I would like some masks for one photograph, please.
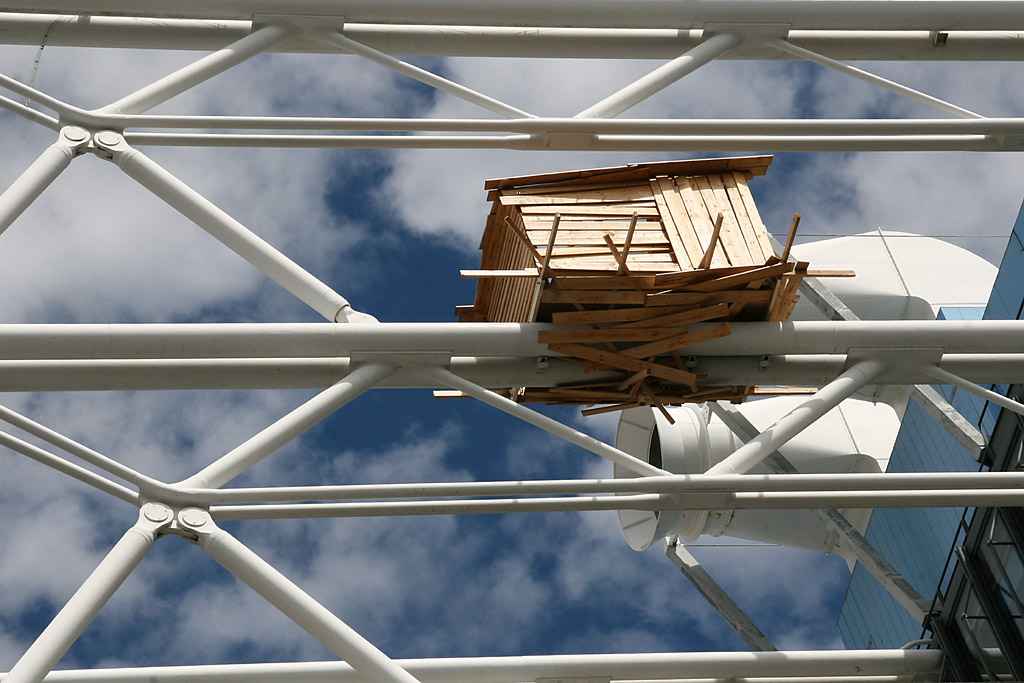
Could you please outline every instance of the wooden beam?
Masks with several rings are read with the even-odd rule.
[[[623,350],[618,353],[638,358],[647,358],[690,346],[713,339],[720,338],[731,334],[729,323],[722,323],[704,329],[693,331],[685,331],[660,340]]]
[[[743,273],[739,273],[697,283],[686,287],[687,291],[711,292],[734,288],[741,285],[746,285],[757,281],[781,276],[792,269],[792,263],[781,263],[771,266],[754,268]]]
[[[708,293],[696,292],[669,293],[648,295],[644,305],[649,307],[658,306],[667,306],[724,303],[766,303],[771,300],[772,292],[768,290],[761,291],[757,290],[740,290],[738,291],[712,292]]]
[[[692,309],[688,306],[679,306],[674,309],[658,308],[637,308],[597,311],[580,311],[556,312],[552,314],[552,321],[556,324],[591,324],[629,322],[643,320]]]
[[[618,325],[616,329],[639,327],[671,327],[717,319],[729,314],[729,305],[722,303],[713,305],[676,313]]]
[[[720,211],[716,218],[709,244],[698,266],[699,269],[705,269],[709,268],[712,261],[716,245],[720,239],[720,234],[725,215]]]
[[[543,330],[538,333],[538,341],[542,343],[591,343],[614,342],[643,342],[659,340],[679,333],[679,329],[669,328],[646,328],[634,327],[630,328],[615,327],[600,329],[554,330]]]
[[[648,369],[651,375],[670,381],[685,385],[696,389],[697,374],[679,370],[655,363],[644,361],[616,352],[605,351],[580,344],[553,344],[548,347],[553,351],[597,362],[606,365],[636,372]]]
[[[575,303],[584,304],[601,304],[642,305],[648,295],[641,291],[617,290],[606,291],[600,290],[547,290],[542,293],[541,302],[555,304],[562,303],[571,304]]]

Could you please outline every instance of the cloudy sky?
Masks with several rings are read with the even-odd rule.
[[[253,522],[224,525],[392,657],[743,649],[743,645],[655,547],[643,554],[628,550],[612,513]],[[477,246],[486,214],[483,179],[688,155],[434,151],[254,151],[151,148],[146,153],[381,321],[451,321],[454,305],[472,303],[474,283],[458,278],[458,269],[478,266]],[[0,239],[0,322],[316,321],[316,315],[104,161],[88,155],[78,160]],[[380,390],[362,397],[237,480],[250,485],[608,476],[611,465],[470,401],[436,401],[425,391]],[[769,229],[781,233],[798,210],[806,236],[886,229],[959,236],[957,242],[997,262],[1022,199],[1022,157],[1005,154],[780,154],[768,174],[750,184]],[[186,542],[162,539],[64,659],[61,667],[79,667],[333,658],[330,653]],[[135,518],[135,510],[11,453],[1,454],[0,511],[6,538],[0,566],[0,668],[6,670]],[[2,403],[155,477],[170,481],[186,477],[307,399],[312,393],[262,391],[3,395]],[[256,58],[158,108],[154,113],[355,116],[491,116],[354,57],[269,55]],[[723,62],[710,65],[629,112],[638,117],[855,117],[932,116],[924,107],[811,65]],[[838,647],[834,621],[849,576],[844,561],[776,547],[750,547],[705,537],[693,551],[781,649]],[[431,59],[417,63],[537,115],[573,115],[656,66],[657,62]],[[47,46],[33,75],[37,48],[0,48],[0,72],[84,108],[100,107],[198,57],[190,53],[73,50]],[[986,115],[1016,116],[1024,97],[1010,87],[1013,64],[872,64],[870,69]],[[51,132],[0,112],[0,186],[6,187],[52,139]],[[615,421],[554,410],[550,413],[610,441]]]

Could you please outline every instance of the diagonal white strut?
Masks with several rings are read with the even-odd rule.
[[[325,31],[321,35],[325,41],[430,86],[508,118],[533,118],[531,114],[471,89],[353,40],[337,31]]]
[[[48,147],[0,196],[0,233],[4,232],[42,193],[70,164],[88,141],[89,137],[86,131],[78,127],[70,126],[61,129],[58,140]]]
[[[789,412],[760,434],[708,470],[707,474],[746,473],[784,444],[851,395],[869,383],[888,368],[888,362],[868,358],[855,364],[830,383],[823,387],[809,399]]]
[[[289,31],[279,26],[272,25],[261,28],[249,35],[169,75],[94,112],[99,115],[118,114],[137,114],[142,113],[285,40],[289,35]]]
[[[339,408],[374,386],[392,372],[393,368],[383,365],[369,364],[357,368],[344,378],[297,408],[191,477],[180,483],[182,487],[214,488],[222,486],[316,424]]]
[[[598,455],[606,458],[640,475],[649,476],[668,475],[670,473],[553,419],[462,378],[442,368],[423,369],[423,374],[501,410]]]
[[[368,316],[354,311],[346,299],[166,170],[139,151],[129,146],[121,135],[111,131],[102,131],[94,137],[99,148],[112,155],[112,160],[128,175],[264,273],[331,322],[361,322],[373,320]]]
[[[4,683],[40,683],[152,547],[160,530],[170,524],[172,517],[170,509],[160,504],[151,503],[143,506],[136,524],[126,532],[4,678]]]
[[[178,520],[184,527],[198,532],[198,543],[216,561],[249,586],[298,625],[343,659],[368,680],[377,683],[419,683],[417,679],[399,666],[349,626],[229,533],[217,527],[207,512],[196,508],[188,508],[179,513]]]
[[[587,109],[577,114],[575,118],[611,118],[629,109],[692,72],[726,53],[741,42],[734,34],[723,33],[714,35],[684,54],[667,63]]]

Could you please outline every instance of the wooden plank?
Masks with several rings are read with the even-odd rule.
[[[643,306],[668,306],[723,303],[767,303],[771,298],[772,294],[771,290],[741,290],[739,291],[713,292],[709,293],[695,292],[673,293],[648,295]]]
[[[698,266],[698,269],[705,270],[710,268],[716,248],[720,242],[720,233],[724,218],[724,214],[720,212],[716,217],[712,233],[709,242]]]
[[[554,289],[570,289],[583,290],[587,289],[610,290],[616,289],[639,290],[654,289],[654,276],[639,276],[625,275],[584,277],[576,276],[561,276],[556,274],[553,278],[552,285]]]
[[[782,253],[780,256],[781,260],[785,261],[789,259],[790,252],[794,242],[796,234],[801,218],[800,213],[795,213],[791,225]]]
[[[709,340],[724,337],[732,333],[728,323],[721,323],[699,330],[682,332],[656,341],[619,351],[620,354],[640,358],[645,358],[659,355],[670,351],[688,347]]]
[[[816,269],[812,270],[807,270],[805,277],[856,277],[856,271],[852,270],[817,269]]]
[[[742,199],[744,207],[753,226],[757,228],[756,232],[761,243],[761,252],[771,255],[774,254],[766,228],[759,214],[745,178],[742,173],[735,173],[734,171],[733,176],[736,182],[736,188],[738,193]]]
[[[568,265],[575,261],[584,262],[602,263],[609,259],[614,262],[615,260],[606,247],[601,251],[585,248],[560,248],[552,257],[563,261],[558,265]],[[643,263],[663,263],[666,267],[674,265],[671,254],[667,251],[658,249],[637,249],[633,256],[633,261]]]
[[[551,330],[543,330],[538,333],[538,341],[542,343],[585,343],[589,344],[607,342],[643,342],[656,341],[679,333],[679,329],[667,328],[634,327],[630,328],[614,327],[599,329]]]
[[[759,248],[756,257],[751,253],[728,199],[721,176],[717,175],[710,175],[706,177],[707,187],[707,196],[702,185],[701,190],[702,197],[705,197],[711,216],[716,216],[719,211],[723,212],[725,216],[721,233],[723,237],[723,244],[735,251],[738,262],[760,265],[765,261],[760,255]],[[718,209],[713,211],[707,200],[711,198]],[[699,177],[698,184],[702,184]],[[733,264],[738,263],[734,259]]]
[[[717,212],[713,215],[707,211],[694,178],[678,177],[675,179],[680,196],[692,226],[699,239],[702,246],[705,251],[710,244],[714,229],[714,222],[711,216],[717,216]],[[724,248],[716,249],[711,262],[711,267],[727,267],[731,265]]]
[[[718,291],[752,283],[761,280],[778,277],[791,270],[794,264],[788,263],[782,263],[771,266],[756,268],[745,272],[726,276],[693,284],[686,287],[687,291],[700,291],[705,292]]]
[[[686,371],[679,370],[655,363],[644,361],[615,352],[606,351],[579,344],[556,344],[549,347],[552,351],[590,360],[614,367],[618,367],[636,372],[647,369],[653,376],[696,388],[697,375]]]
[[[615,188],[597,188],[589,190],[582,190],[566,191],[559,193],[550,192],[544,193],[526,193],[519,191],[515,194],[501,194],[500,199],[501,205],[562,204],[609,203],[618,202],[651,200],[652,195],[647,183]]]
[[[593,408],[588,408],[580,411],[582,416],[587,416],[628,409],[639,406],[640,404],[636,402],[628,402]]]
[[[541,302],[550,304],[563,303],[598,304],[642,305],[648,295],[641,291],[616,290],[612,291],[594,290],[547,290],[542,293]]]
[[[713,305],[637,321],[620,324],[615,329],[639,327],[670,327],[712,320],[723,317],[729,313],[729,304],[720,303]]]
[[[700,270],[691,270],[660,274],[655,277],[655,286],[660,287],[675,287],[724,276],[745,272],[756,266],[733,266]]]
[[[658,205],[664,232],[672,247],[679,270],[692,268],[693,259],[687,250],[674,223],[674,219],[661,193],[659,180],[651,180],[650,185],[655,194],[655,199]]]
[[[603,219],[584,216],[567,216],[563,214],[559,231],[592,230],[598,231],[605,230],[626,230],[632,218],[626,216],[610,217]],[[529,215],[523,215],[525,226],[530,230],[547,230],[551,222],[550,214],[546,215]],[[663,233],[660,218],[645,219],[640,215],[637,230],[641,232],[647,231]]]
[[[556,312],[552,316],[552,321],[556,324],[591,324],[614,323],[640,321],[692,309],[688,307],[678,307],[674,310],[662,308],[636,308],[609,310]]]
[[[605,235],[610,235],[617,244],[624,244],[628,235],[626,230],[608,230],[604,232],[592,231],[559,232],[556,241],[557,246],[567,245],[571,246],[597,244],[603,244]],[[634,234],[633,243],[640,245],[663,245],[668,248],[669,244],[661,233],[644,232]],[[531,242],[537,247],[544,245],[548,240],[550,232],[535,230],[529,232]]]
[[[524,215],[552,215],[560,212],[566,218],[574,216],[622,216],[631,217],[633,212],[637,212],[641,217],[658,217],[658,208],[654,203],[644,202],[645,203],[624,204],[572,205],[527,205],[519,208]]]
[[[527,268],[525,269],[501,270],[460,270],[460,276],[464,278],[480,278],[521,277],[529,278],[531,277],[536,278],[539,274],[538,268]]]
[[[764,252],[762,236],[757,233],[764,230],[763,226],[755,225],[751,220],[747,211],[742,197],[739,193],[735,176],[729,172],[721,176],[722,181],[727,199],[733,211],[752,257],[757,263],[762,263],[774,254],[771,250]]]
[[[672,216],[675,227],[686,250],[691,267],[697,267],[703,255],[705,250],[690,220],[689,215],[673,180],[667,177],[662,177],[657,179],[668,210]]]

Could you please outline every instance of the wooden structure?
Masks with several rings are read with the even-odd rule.
[[[461,272],[464,277],[480,278],[475,303],[455,309],[460,321],[551,322],[568,327],[539,334],[551,350],[594,369],[620,373],[614,380],[567,387],[506,389],[517,400],[577,404],[612,404],[586,412],[719,399],[741,400],[756,390],[750,386],[701,387],[698,376],[689,371],[680,350],[729,333],[730,320],[787,320],[796,302],[799,283],[807,274],[807,264],[788,261],[788,249],[799,219],[794,222],[784,256],[776,256],[747,186],[748,179],[766,172],[771,156],[652,163],[492,180],[485,185],[493,202],[481,243],[481,270]],[[694,330],[686,327],[696,323],[713,323]]]

